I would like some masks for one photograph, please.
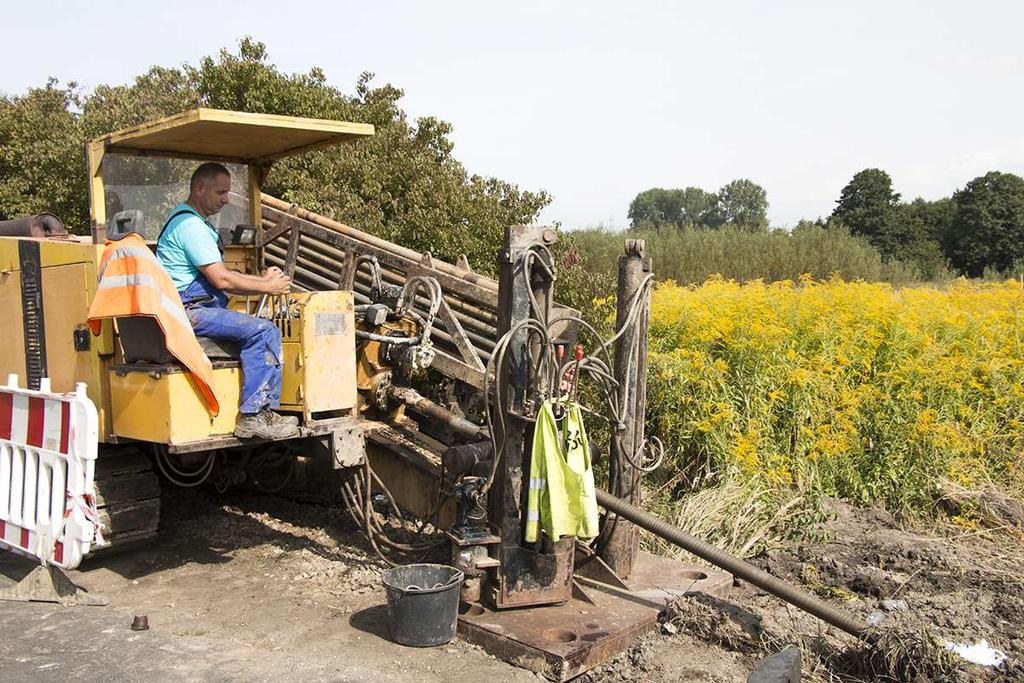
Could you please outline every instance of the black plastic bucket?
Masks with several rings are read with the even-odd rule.
[[[464,580],[463,572],[453,567],[437,564],[412,564],[389,569],[384,573],[383,581],[387,594],[387,607],[389,628],[394,641],[404,645],[422,647],[441,645],[449,642],[455,635],[460,597],[460,587]]]

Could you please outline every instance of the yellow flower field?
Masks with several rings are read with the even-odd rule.
[[[743,480],[765,487],[841,497],[911,513],[929,513],[938,498],[944,482],[975,490],[992,485],[1021,497],[1024,438],[1024,354],[1021,317],[1024,295],[1020,283],[982,283],[958,281],[942,288],[923,287],[894,290],[891,285],[837,280],[738,284],[713,277],[700,286],[685,287],[665,282],[654,291],[651,304],[649,401],[650,431],[662,438],[675,467],[664,467],[663,480],[682,471],[688,481]]]

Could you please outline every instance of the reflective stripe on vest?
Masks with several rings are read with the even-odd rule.
[[[101,280],[97,288],[102,289],[131,286],[143,286],[153,288],[159,299],[163,311],[177,319],[180,324],[190,327],[191,324],[181,305],[175,306],[175,303],[181,304],[180,297],[170,298],[160,291],[153,276],[144,274],[109,276]]]
[[[123,258],[135,258],[148,260],[160,265],[159,261],[148,247],[119,246],[116,248],[104,253],[100,269],[97,275],[98,281],[102,278],[110,261]]]

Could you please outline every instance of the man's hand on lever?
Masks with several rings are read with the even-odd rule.
[[[291,280],[279,267],[271,267],[266,270],[263,275],[250,275],[226,268],[222,262],[218,261],[198,268],[215,288],[235,294],[261,294],[274,295],[287,294],[291,287]]]
[[[272,266],[264,272],[263,279],[267,294],[278,295],[287,294],[291,288],[291,278],[285,275],[281,269],[274,266]]]

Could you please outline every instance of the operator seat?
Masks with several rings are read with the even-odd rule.
[[[142,315],[116,318],[117,328],[126,364],[143,364],[166,365],[177,364],[177,360],[166,350],[165,335],[154,317]],[[211,361],[238,361],[241,355],[236,344],[207,337],[196,336],[201,347]]]

